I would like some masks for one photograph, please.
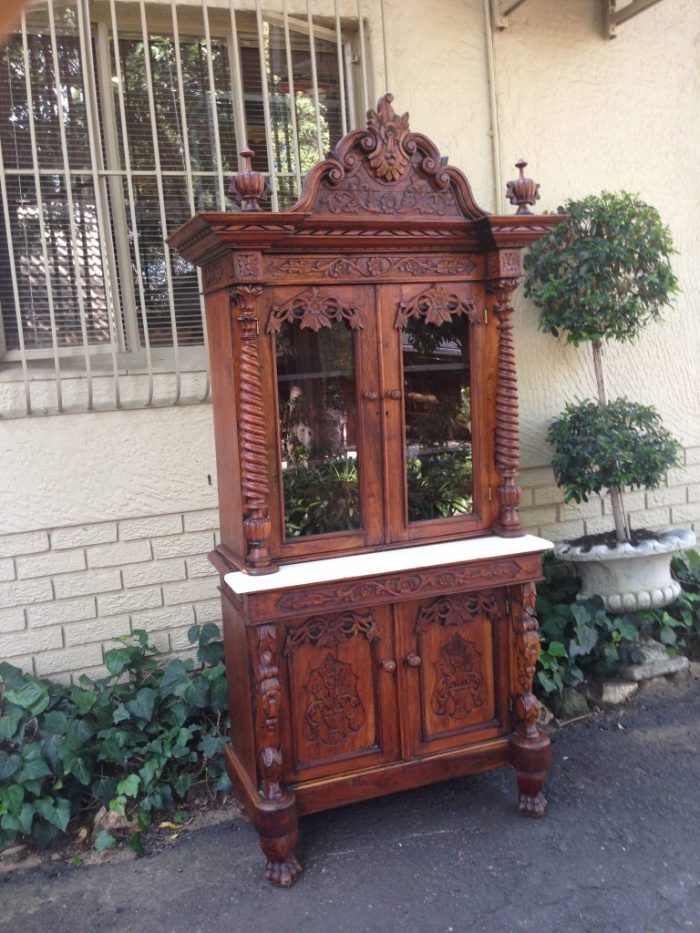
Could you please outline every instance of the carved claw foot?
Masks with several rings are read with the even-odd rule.
[[[289,858],[284,861],[266,861],[265,877],[266,881],[275,886],[290,887],[294,882],[302,870],[301,865],[293,854]]]
[[[544,817],[547,807],[547,800],[541,791],[534,795],[522,793],[519,794],[519,812],[523,815],[535,818]]]

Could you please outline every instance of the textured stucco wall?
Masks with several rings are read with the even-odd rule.
[[[0,534],[207,508],[217,505],[214,447],[210,405],[27,418],[0,422]]]
[[[523,153],[542,188],[541,210],[554,210],[562,199],[607,188],[635,190],[658,207],[674,233],[682,294],[663,324],[650,328],[635,347],[613,348],[609,354],[610,391],[655,404],[687,450],[685,463],[672,472],[664,489],[631,499],[628,507],[647,524],[700,521],[700,290],[700,197],[695,179],[700,140],[700,4],[695,0],[666,0],[622,27],[614,42],[602,38],[601,5],[593,0],[529,0],[511,16],[511,27],[495,35],[494,50],[503,175],[497,190],[515,173],[511,165]],[[144,613],[169,602],[163,572],[185,606],[208,597],[195,582],[190,596],[179,582],[203,572],[204,544],[189,537],[187,514],[215,508],[217,491],[210,407],[202,406],[41,417],[0,422],[0,537],[6,535],[0,570],[9,601],[0,601],[0,635],[10,632],[24,658],[42,651],[68,651],[87,617],[94,645],[116,633],[114,618],[100,628],[105,599],[88,582],[106,574],[113,597],[134,587],[154,602],[136,608]],[[482,0],[385,0],[390,82],[397,108],[410,111],[412,129],[426,134],[469,176],[478,202],[489,209],[500,207],[493,176],[489,75]],[[610,522],[600,502],[577,508],[564,506],[547,467],[546,426],[567,400],[593,393],[594,382],[586,350],[567,349],[537,331],[537,311],[519,297],[516,331],[522,413],[524,521],[554,537],[599,530]],[[109,530],[110,561],[121,555],[123,524],[142,517],[155,520],[149,552],[135,557],[147,567],[135,577],[126,557],[115,569],[95,571],[93,524]],[[377,39],[375,2],[364,4],[372,26],[375,90],[382,91],[383,76]],[[198,564],[162,567],[164,556],[178,560],[197,544]],[[126,626],[142,622],[126,616],[134,607],[128,601],[110,608]],[[61,663],[63,671],[95,666],[99,646],[87,660]],[[80,615],[75,617],[75,595],[64,588],[75,578],[80,589]],[[159,535],[186,539],[163,550]],[[71,537],[73,552],[62,552],[61,535]],[[161,516],[174,517],[174,527],[161,530]]]

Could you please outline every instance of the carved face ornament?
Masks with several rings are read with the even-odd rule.
[[[371,110],[368,114],[368,126],[372,131],[377,143],[369,156],[369,164],[377,176],[391,182],[399,180],[404,174],[410,160],[410,154],[407,150],[406,143],[409,132],[408,114],[395,115],[389,99],[391,95],[387,95],[380,104],[379,112]]]

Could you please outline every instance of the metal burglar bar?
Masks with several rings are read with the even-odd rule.
[[[358,120],[376,88],[385,88],[386,48],[382,0],[157,0],[41,0],[30,7],[17,31],[0,51],[0,417],[198,402],[207,400],[206,333],[199,272],[165,246],[164,238],[196,210],[235,210],[227,195],[227,179],[238,167],[238,152],[247,145],[255,149],[254,167],[271,175],[270,208],[283,209],[295,202],[307,170]]]

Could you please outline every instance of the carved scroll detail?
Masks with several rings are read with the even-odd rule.
[[[515,654],[515,687],[514,706],[518,732],[526,738],[534,738],[538,737],[537,720],[537,702],[532,692],[537,660],[540,653],[540,642],[538,632],[538,624],[535,612],[536,590],[534,583],[528,583],[523,586],[522,615],[514,620]]]
[[[305,688],[308,700],[304,718],[304,730],[307,738],[311,741],[330,746],[338,745],[345,741],[350,734],[359,731],[365,723],[365,712],[357,688],[357,678],[350,665],[334,658],[329,652],[320,667],[312,670],[309,681]]]
[[[265,424],[258,341],[258,321],[255,305],[263,290],[258,287],[242,286],[234,291],[232,297],[241,312],[238,321],[240,332],[240,403],[239,436],[241,467],[241,483],[245,516],[244,531],[247,543],[247,563],[253,572],[264,573],[276,569],[269,556],[268,544],[271,528],[268,507],[269,486],[267,464],[267,451],[265,439]]]
[[[444,589],[456,589],[482,582],[493,585],[500,581],[511,580],[520,572],[521,566],[516,560],[506,560],[496,563],[490,563],[487,567],[469,566],[446,570],[434,570],[391,577],[381,577],[350,584],[330,584],[326,586],[318,585],[309,590],[297,592],[291,590],[279,596],[275,604],[278,609],[293,611],[337,605],[363,603],[370,599],[376,599],[388,596],[400,599]]]
[[[296,257],[286,258],[270,264],[275,272],[291,275],[327,274],[331,278],[359,275],[374,278],[379,278],[398,273],[409,275],[469,275],[475,270],[475,264],[467,257],[391,256],[369,256],[349,257],[338,256],[330,258]]]
[[[473,642],[465,640],[456,632],[453,637],[441,648],[436,663],[436,680],[431,699],[432,710],[438,715],[458,719],[466,718],[474,710],[482,706],[487,698],[487,691],[482,672],[481,656]]]
[[[288,627],[283,655],[288,656],[297,648],[305,644],[309,644],[320,649],[327,648],[334,648],[358,635],[363,635],[371,643],[380,638],[380,632],[371,614],[349,611],[333,616],[315,616],[308,619],[300,626]]]
[[[518,508],[520,500],[520,490],[516,482],[519,465],[519,428],[517,379],[513,338],[512,307],[512,295],[517,285],[517,279],[498,279],[487,282],[487,289],[496,299],[494,310],[499,320],[499,336],[496,401],[495,454],[496,467],[500,475],[501,481],[498,487],[499,517],[498,533],[505,536],[522,534]]]
[[[277,652],[277,637],[274,625],[263,625],[256,628],[257,646],[257,659],[255,671],[257,700],[256,709],[256,737],[259,750],[259,765],[262,795],[269,800],[279,800],[284,795],[281,788],[282,760],[280,745],[279,710],[281,698],[281,690],[276,656]]]
[[[472,322],[477,323],[482,319],[474,301],[470,299],[461,299],[456,295],[443,286],[432,286],[409,301],[400,303],[398,309],[394,326],[397,330],[405,328],[411,318],[423,319],[425,323],[439,326],[452,320],[453,316],[462,314],[467,316]]]
[[[422,634],[430,624],[440,624],[444,626],[455,625],[472,622],[477,616],[485,616],[492,622],[497,622],[501,615],[497,599],[490,593],[481,591],[464,595],[450,596],[441,596],[419,610],[417,617],[415,629],[416,634]]]
[[[283,322],[299,322],[301,329],[309,328],[317,333],[322,327],[330,327],[333,321],[346,321],[354,331],[365,327],[361,311],[356,307],[331,294],[322,294],[318,287],[314,286],[281,305],[272,306],[267,326],[267,333],[275,334],[280,332]]]

